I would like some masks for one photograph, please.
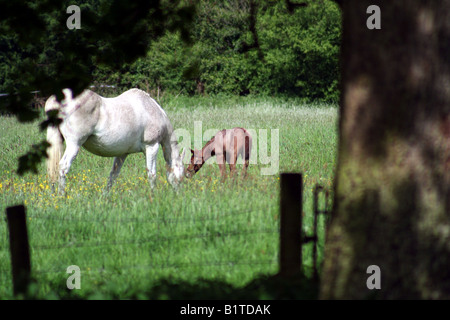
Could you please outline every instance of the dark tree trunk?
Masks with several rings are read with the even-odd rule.
[[[341,66],[340,139],[333,216],[327,239],[321,286],[321,298],[354,299],[450,298],[450,37],[450,1],[401,0],[389,1],[341,0],[343,19]],[[369,30],[365,24],[370,15],[365,11],[373,3],[381,8],[381,30]],[[366,272],[369,265],[378,265],[381,271],[381,289],[369,290],[365,284],[370,275]]]

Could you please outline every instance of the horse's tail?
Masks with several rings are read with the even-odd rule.
[[[63,150],[63,138],[61,134],[58,126],[50,125],[47,128],[47,141],[51,144],[48,151],[47,168],[47,173],[50,181],[53,185],[57,181],[59,174],[59,162],[62,156]],[[57,101],[55,96],[51,96],[46,102],[45,107],[46,112],[50,110],[59,110],[60,105]]]

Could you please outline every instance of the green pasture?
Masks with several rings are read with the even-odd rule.
[[[167,183],[161,148],[158,155],[158,175],[156,188],[152,193],[146,176],[144,154],[135,154],[128,157],[117,181],[110,193],[103,193],[112,164],[112,158],[101,158],[81,149],[68,175],[66,195],[53,195],[46,175],[44,162],[40,165],[38,174],[16,175],[17,159],[45,136],[45,132],[39,132],[39,122],[23,124],[11,117],[0,116],[0,212],[3,216],[0,220],[0,299],[12,298],[11,268],[5,208],[17,204],[26,204],[34,283],[30,288],[32,296],[42,298],[184,298],[182,291],[189,286],[189,297],[214,298],[217,290],[225,294],[247,286],[256,280],[274,275],[278,272],[279,234],[279,172],[302,172],[304,177],[304,232],[312,232],[312,190],[317,183],[331,189],[334,174],[337,138],[337,109],[335,105],[317,104],[305,104],[296,100],[272,98],[206,98],[169,97],[162,100],[161,104],[168,114],[175,129],[186,129],[190,134],[194,145],[194,121],[201,121],[203,130],[241,127],[267,130],[269,159],[273,149],[270,145],[273,129],[279,129],[279,151],[278,174],[261,176],[261,169],[271,166],[260,162],[250,165],[247,179],[228,179],[222,184],[216,164],[205,165],[191,180],[184,180],[179,192],[175,192]],[[81,268],[81,289],[68,292],[66,282],[69,275],[65,271],[72,264]],[[307,276],[311,276],[311,245],[306,245],[304,252],[304,269]],[[255,293],[254,298],[274,298],[268,290]],[[319,228],[323,246],[323,222]]]

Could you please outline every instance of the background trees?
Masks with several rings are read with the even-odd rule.
[[[145,58],[140,59],[128,69],[130,76],[123,78],[124,86],[142,86],[147,80],[153,88],[160,86],[162,90],[192,94],[197,93],[216,94],[220,93],[244,95],[249,94],[277,95],[282,94],[293,95],[311,99],[338,100],[338,57],[340,33],[340,16],[337,6],[329,1],[310,2],[307,7],[289,13],[284,2],[277,1],[258,1],[256,11],[256,27],[262,60],[257,49],[248,50],[248,45],[253,41],[249,26],[250,3],[242,0],[224,1],[203,0],[198,3],[197,12],[191,33],[194,45],[187,49],[176,35],[167,35],[153,45]],[[142,74],[146,76],[143,83]]]
[[[81,29],[69,30],[66,26],[66,21],[70,15],[65,12],[70,3],[51,0],[36,1],[1,1],[0,24],[0,75],[0,91],[9,93],[8,97],[0,101],[1,107],[25,121],[35,119],[38,113],[30,107],[30,91],[39,90],[44,98],[56,93],[61,98],[61,88],[70,87],[77,93],[91,85],[104,74],[118,72],[129,67],[138,57],[145,56],[151,43],[169,32],[177,33],[182,40],[189,41],[188,33],[195,13],[195,4],[188,1],[126,1],[122,0],[104,1],[83,0],[76,3],[81,8]]]
[[[78,1],[81,11],[82,30],[66,30],[65,23],[67,17],[64,5],[57,5],[49,0],[39,5],[26,4],[21,6],[5,5],[13,16],[28,7],[28,15],[36,15],[36,21],[21,21],[29,27],[24,27],[23,31],[3,33],[0,37],[1,52],[0,57],[0,92],[11,91],[18,76],[25,77],[19,72],[13,72],[28,59],[33,71],[49,74],[68,85],[73,77],[69,69],[77,68],[86,78],[86,82],[116,85],[118,92],[131,87],[188,94],[258,94],[269,95],[288,94],[306,98],[338,101],[338,56],[340,33],[340,18],[338,6],[329,0],[307,1],[309,6],[290,12],[284,2],[267,0],[256,1],[256,28],[263,60],[256,49],[249,49],[253,36],[250,30],[250,0],[220,1],[216,0],[182,1],[112,1]],[[30,39],[26,46],[20,41],[34,29],[40,41]],[[74,55],[72,60],[62,59],[63,53]],[[7,10],[2,14],[6,19],[2,25],[8,25]],[[30,89],[41,90],[36,82]],[[186,42],[188,32],[192,41]]]

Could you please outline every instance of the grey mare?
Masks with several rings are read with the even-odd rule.
[[[60,104],[54,95],[46,101],[45,111],[56,109],[63,121],[58,127],[49,126],[47,130],[47,141],[51,144],[47,166],[49,176],[53,187],[59,175],[59,191],[64,193],[66,182],[66,176],[81,146],[95,155],[107,157],[115,157],[107,186],[108,191],[117,177],[126,158],[129,154],[141,152],[145,154],[149,181],[152,189],[155,185],[156,177],[156,162],[159,146],[162,145],[164,158],[168,165],[167,176],[168,180],[172,186],[177,187],[184,174],[184,167],[182,163],[184,153],[180,156],[176,137],[173,133],[173,127],[165,111],[144,91],[137,89],[131,89],[114,98],[105,98],[89,90],[85,90],[78,96],[73,98],[71,89],[63,89],[65,98]],[[66,148],[62,157],[63,139],[66,143]]]

